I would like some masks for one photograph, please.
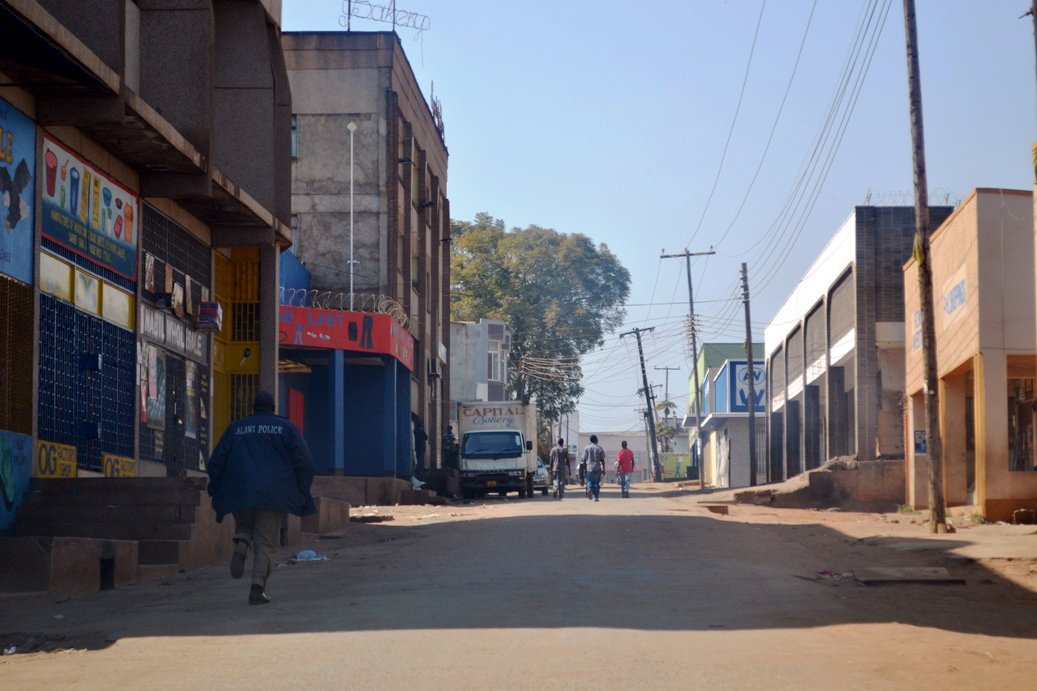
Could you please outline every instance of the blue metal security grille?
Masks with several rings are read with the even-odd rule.
[[[77,446],[79,466],[100,471],[104,452],[132,457],[135,404],[136,345],[133,333],[76,310],[74,306],[47,295],[40,296],[39,439]]]

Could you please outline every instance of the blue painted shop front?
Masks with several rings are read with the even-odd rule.
[[[281,347],[280,361],[304,364],[310,372],[286,372],[281,375],[279,408],[298,425],[298,400],[302,401],[301,417],[303,433],[313,455],[318,474],[335,475],[409,478],[412,473],[412,437],[410,425],[410,371],[392,356],[372,358],[370,354],[345,351]]]

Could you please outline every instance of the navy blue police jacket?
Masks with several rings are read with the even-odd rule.
[[[272,510],[303,516],[316,512],[310,491],[314,470],[313,460],[305,441],[294,425],[288,420],[271,413],[258,413],[234,423],[227,428],[211,456],[207,470],[210,479],[208,489],[219,522],[227,514],[237,510],[250,508]]]

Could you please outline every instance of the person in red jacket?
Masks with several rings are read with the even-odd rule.
[[[617,470],[619,474],[619,482],[622,492],[622,497],[629,497],[630,479],[635,466],[634,453],[628,448],[627,441],[624,440],[620,443],[622,447],[617,456]]]

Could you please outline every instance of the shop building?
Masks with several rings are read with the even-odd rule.
[[[688,413],[683,420],[683,427],[686,431],[691,452],[690,467],[686,474],[689,479],[702,479],[708,487],[710,480],[700,473],[703,465],[698,461],[712,459],[709,474],[716,475],[716,446],[710,448],[710,444],[716,441],[705,425],[707,417],[717,410],[715,380],[728,361],[739,360],[745,361],[746,351],[744,343],[724,343],[710,342],[701,344],[696,365],[699,388],[698,398],[695,391],[696,373],[690,374],[688,382],[689,395],[688,402]],[[762,356],[763,343],[752,343],[753,353],[758,358]],[[753,411],[760,419],[761,429],[764,414],[761,405]],[[702,415],[698,415],[697,406],[700,398],[703,406]],[[758,458],[762,460],[764,452],[757,448]],[[760,379],[756,378],[756,386],[760,387]],[[758,371],[764,371],[762,365]],[[730,412],[725,407],[724,412]]]
[[[394,392],[393,400],[402,407],[408,429],[422,425],[424,432],[413,433],[413,459],[433,468],[438,461],[441,436],[449,419],[449,202],[447,196],[447,155],[438,103],[425,101],[398,37],[392,32],[285,33],[282,38],[293,100],[292,133],[292,222],[295,254],[310,273],[312,286],[304,302],[292,302],[297,307],[361,314],[374,321],[389,319],[413,338],[413,361],[405,366],[394,358],[347,357],[343,363],[344,405],[358,414],[371,410],[364,402]],[[405,436],[393,425],[371,429],[368,417],[345,414],[344,443],[350,450],[385,435]],[[390,471],[373,456],[360,466],[343,465],[345,474],[382,474]]]
[[[11,484],[5,480],[4,529],[10,525],[19,493],[6,491],[7,483],[24,492],[29,477],[202,474],[211,445],[231,419],[247,414],[255,390],[277,388],[277,258],[289,242],[290,95],[279,45],[279,2],[226,0],[72,3],[59,0],[0,1],[0,118],[11,143],[10,160],[5,161],[11,204],[5,209],[10,229],[0,246],[0,440],[23,458],[28,438],[33,457],[27,472],[20,460]]]
[[[1035,446],[1037,322],[1035,318],[1033,194],[1029,191],[978,188],[931,234],[931,252],[940,427],[942,446],[942,489],[947,506],[973,505],[989,521],[1012,521],[1016,510],[1037,510],[1037,458]],[[907,503],[916,508],[928,507],[927,423],[924,409],[920,306],[916,262],[909,260],[903,270],[905,312],[909,317],[906,363],[905,411]]]
[[[852,455],[860,461],[903,458],[904,322],[902,265],[911,256],[914,231],[914,207],[882,207],[858,206],[824,248],[765,330],[767,393],[766,403],[768,481],[777,482],[817,467],[833,457]],[[938,225],[952,212],[952,207],[929,207],[930,222]]]
[[[766,483],[766,469],[763,463],[758,462],[756,479],[751,483],[749,446],[750,380],[748,361],[744,358],[725,360],[718,368],[708,370],[708,379],[704,387],[702,432],[704,441],[703,468],[704,486],[717,488],[740,487]],[[761,359],[753,361],[752,390],[756,459],[762,461],[766,440],[765,409],[765,362]]]

